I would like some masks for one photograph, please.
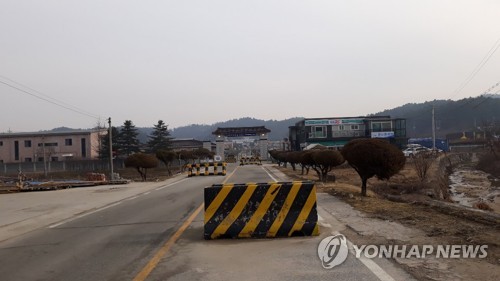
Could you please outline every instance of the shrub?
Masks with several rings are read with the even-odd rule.
[[[404,167],[406,159],[403,153],[397,147],[382,139],[355,139],[346,144],[341,151],[342,154],[345,159],[356,171],[359,175],[362,181],[362,195],[366,197],[366,187],[368,179],[374,176],[382,180],[387,180],[391,177],[396,174]]]

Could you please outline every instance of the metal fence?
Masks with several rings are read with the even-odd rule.
[[[42,173],[46,171],[49,172],[64,172],[68,171],[75,172],[83,172],[106,171],[110,170],[109,161],[97,160],[82,160],[78,161],[58,161],[43,163],[45,162],[33,162],[11,163],[0,163],[0,174],[7,175],[17,174],[20,170],[24,173]],[[115,168],[124,168],[124,161],[121,159],[116,159],[113,164]]]

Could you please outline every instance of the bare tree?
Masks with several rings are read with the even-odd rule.
[[[432,153],[418,153],[413,159],[413,165],[417,174],[417,175],[422,183],[427,177],[427,173],[435,159]]]

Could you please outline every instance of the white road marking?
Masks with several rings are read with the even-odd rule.
[[[331,228],[333,227],[328,223],[326,223],[323,217],[321,217],[318,213],[318,220],[320,225],[324,227]]]
[[[161,190],[163,189],[171,186],[184,181],[188,179],[189,178],[185,178],[183,179],[178,181],[164,186],[156,188],[155,190]]]
[[[367,258],[363,255],[358,258],[357,259],[365,265],[379,280],[384,281],[395,281],[392,277],[377,264],[372,260]],[[353,256],[356,256],[352,242],[346,239],[349,251]],[[335,231],[331,233],[334,235],[340,234],[339,232]]]
[[[49,226],[48,228],[54,228],[62,225],[69,222],[73,221],[77,219],[82,218],[88,215],[96,213],[101,211],[118,205],[122,203],[121,202],[117,202],[110,205],[94,210],[87,213],[82,214],[77,216],[63,221]]]
[[[261,167],[273,181],[278,182],[278,180],[273,177],[268,171],[269,170],[267,170],[263,167]]]
[[[124,201],[134,200],[135,199],[139,197],[141,195],[138,195],[125,199],[122,201],[111,204],[95,210],[79,215],[55,224],[48,226],[49,229],[55,228],[64,224],[86,216],[92,214],[96,213],[103,210],[116,206],[120,204]],[[156,190],[160,190],[171,186],[184,181],[188,179],[189,178],[185,178],[185,179],[180,180],[170,184],[154,189]],[[150,193],[150,191],[145,193],[142,195],[146,195]]]
[[[382,281],[394,281],[394,279],[377,264],[374,261],[363,256],[360,256],[359,260],[371,271]],[[351,251],[351,254],[355,255],[355,252],[353,248],[353,244],[348,240],[347,239],[347,243],[350,253]]]

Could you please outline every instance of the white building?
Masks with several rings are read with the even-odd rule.
[[[99,136],[106,134],[107,130],[103,129],[99,130],[84,130],[61,132],[41,132],[19,133],[4,133],[0,134],[0,163],[13,163],[43,161],[53,161],[95,159],[99,157]]]

